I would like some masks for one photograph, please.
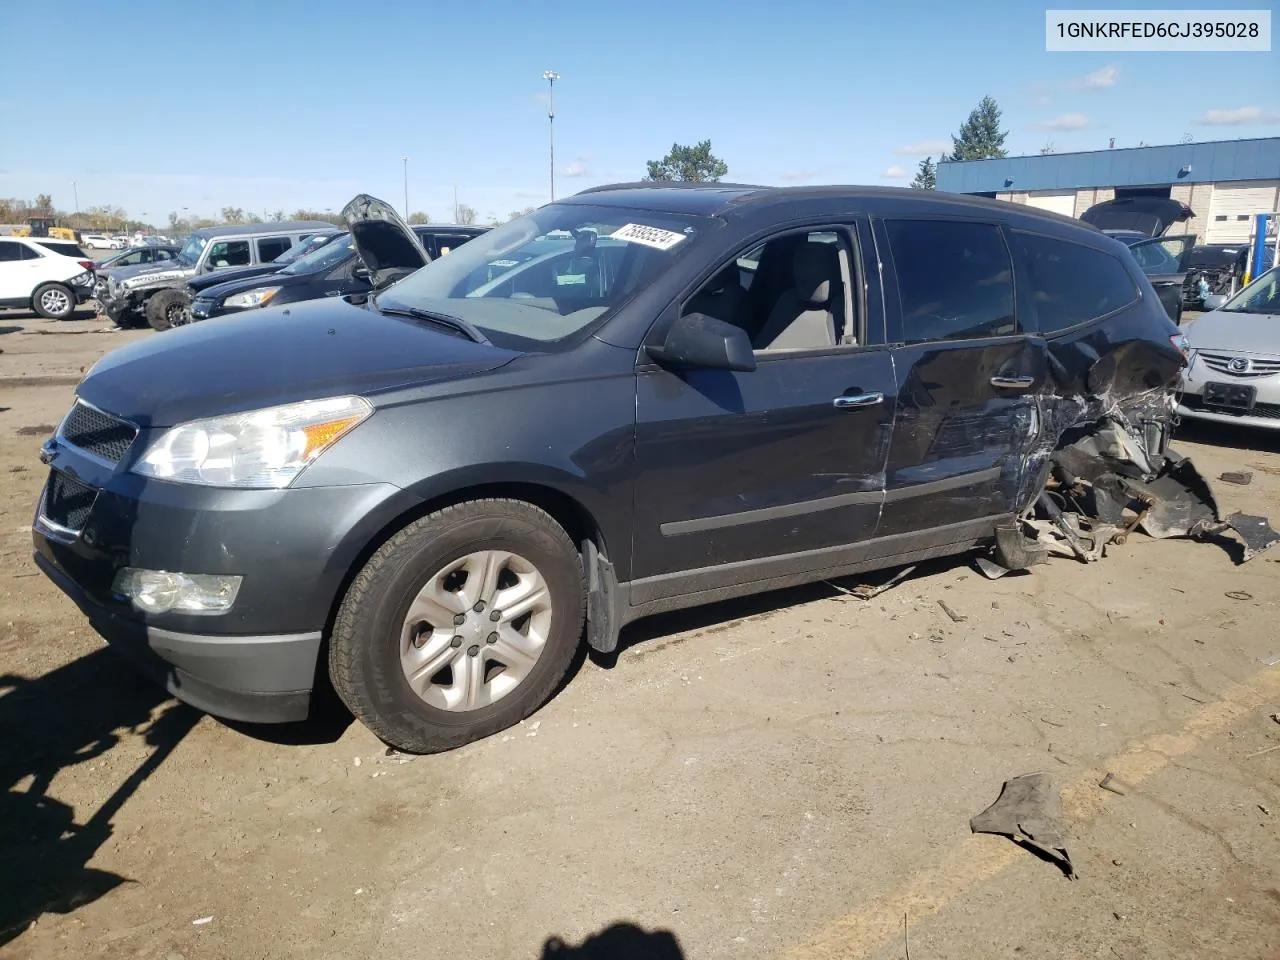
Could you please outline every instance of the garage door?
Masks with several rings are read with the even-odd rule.
[[[1214,186],[1210,205],[1206,238],[1206,243],[1243,243],[1250,239],[1255,214],[1277,211],[1277,191],[1280,181],[1256,181],[1248,183]]]
[[[1028,193],[1028,205],[1070,217],[1074,215],[1076,195],[1075,189],[1065,191],[1037,191]]]

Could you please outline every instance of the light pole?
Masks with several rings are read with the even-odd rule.
[[[409,156],[401,156],[404,167],[404,214],[407,221],[409,217],[408,190],[407,181],[407,165],[409,160]]]
[[[544,72],[543,77],[549,84],[548,114],[549,120],[550,172],[550,187],[551,199],[554,203],[555,197],[554,154],[554,82],[561,78],[558,73],[549,70]]]
[[[72,181],[75,212],[78,217],[79,213],[78,196],[78,190],[76,182]]]

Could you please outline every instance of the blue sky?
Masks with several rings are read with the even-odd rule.
[[[1043,5],[1017,0],[959,3],[787,2],[682,3],[380,2],[78,3],[42,0],[0,3],[0,29],[25,40],[0,101],[0,197],[52,193],[57,205],[70,210],[74,180],[81,208],[107,202],[161,224],[173,210],[213,217],[224,205],[260,210],[339,207],[360,190],[403,205],[402,156],[409,155],[409,204],[438,220],[452,218],[453,190],[485,218],[549,200],[545,69],[555,69],[557,194],[564,195],[597,183],[637,178],[673,144],[707,139],[729,166],[728,180],[767,183],[907,183],[924,153],[938,153],[985,93],[1000,102],[1010,153],[1035,153],[1050,139],[1059,152],[1115,146],[1280,135],[1280,55],[1272,53],[1047,53]],[[1121,4],[1128,9],[1179,7],[1166,2]]]

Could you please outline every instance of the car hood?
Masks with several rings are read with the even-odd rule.
[[[1217,310],[1203,315],[1185,328],[1186,335],[1194,348],[1199,349],[1245,354],[1280,356],[1280,314],[1256,314]]]
[[[471,341],[428,324],[383,314],[339,300],[325,300],[261,310],[174,328],[163,336],[140,340],[104,355],[81,382],[76,392],[88,402],[146,428],[171,426],[185,421],[307,399],[349,394],[369,395],[394,387],[430,383],[497,368],[520,354]]]
[[[375,291],[380,290],[426,265],[431,259],[421,241],[411,228],[390,205],[368,194],[358,194],[341,210],[341,217],[350,231],[359,257],[370,272],[370,280]]]
[[[1147,237],[1161,236],[1171,225],[1193,218],[1194,213],[1188,205],[1170,198],[1152,197],[1134,197],[1117,199],[1096,204],[1082,213],[1079,219],[1102,230],[1130,230],[1143,233]]]
[[[194,291],[202,292],[209,288],[242,279],[249,278],[255,278],[274,273],[283,268],[285,264],[268,263],[247,267],[223,269],[207,274],[192,277],[187,280],[187,286]]]

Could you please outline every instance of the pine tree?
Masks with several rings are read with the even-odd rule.
[[[1005,157],[1007,153],[1003,146],[1008,131],[1000,131],[1001,112],[995,100],[986,95],[961,127],[958,136],[952,135],[953,150],[948,159],[952,161],[975,160]]]
[[[920,162],[918,171],[910,185],[911,188],[917,189],[932,190],[936,188],[936,166],[930,157],[926,157]]]

